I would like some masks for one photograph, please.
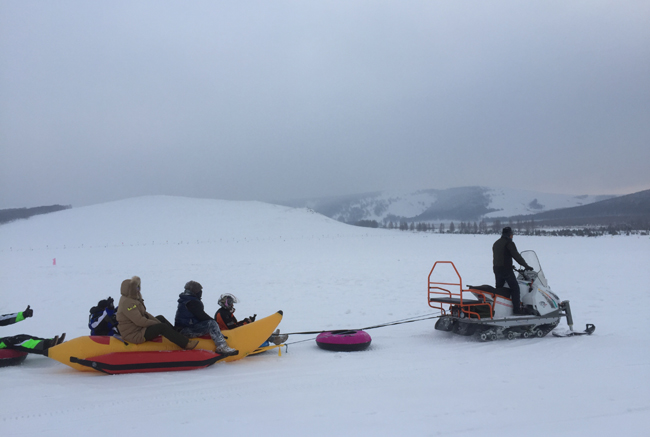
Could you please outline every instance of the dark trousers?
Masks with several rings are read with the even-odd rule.
[[[53,345],[53,340],[41,338],[24,334],[15,335],[15,336],[0,338],[0,349],[6,348],[23,352],[39,354],[45,355],[47,348]]]
[[[161,335],[180,347],[183,348],[187,346],[189,339],[178,332],[175,329],[165,317],[161,315],[155,317],[161,322],[161,323],[147,327],[144,334],[145,340],[149,341],[158,336]]]
[[[511,292],[511,298],[513,305],[513,310],[520,308],[520,289],[516,277],[512,268],[504,267],[492,267],[495,275],[495,287],[499,288],[503,287],[506,282]]]
[[[180,329],[180,333],[190,338],[195,337],[200,337],[209,333],[216,346],[220,345],[225,344],[225,340],[216,321],[213,319],[210,320],[202,321],[197,324],[187,327]]]

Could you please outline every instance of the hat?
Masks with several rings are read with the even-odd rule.
[[[513,231],[512,231],[511,227],[504,227],[502,231],[502,236],[508,237],[513,235]]]
[[[190,292],[192,294],[200,298],[202,294],[202,285],[199,283],[195,281],[190,281],[185,284],[185,290]]]

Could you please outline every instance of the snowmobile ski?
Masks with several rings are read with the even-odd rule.
[[[554,331],[552,332],[553,336],[558,337],[568,337],[586,335],[591,335],[595,330],[595,325],[591,324],[587,324],[585,330],[583,331],[562,331],[558,332]]]

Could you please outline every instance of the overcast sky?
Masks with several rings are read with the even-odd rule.
[[[646,0],[522,1],[267,1],[0,1],[0,208],[61,204],[81,206],[141,195],[159,194],[241,200],[281,200],[391,190],[410,190],[478,185],[519,188],[564,194],[625,194],[650,188],[650,2]]]

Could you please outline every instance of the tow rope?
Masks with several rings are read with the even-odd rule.
[[[289,335],[305,335],[320,334],[324,332],[335,331],[354,331],[375,329],[383,327],[391,326],[438,318],[442,315],[437,315],[433,316],[428,314],[398,320],[377,325],[366,327],[359,329],[333,330],[331,329],[327,330],[315,331],[303,331],[299,332],[283,333]],[[309,339],[286,343],[285,346],[288,350],[288,345],[300,343],[308,341],[314,340],[314,337]]]

